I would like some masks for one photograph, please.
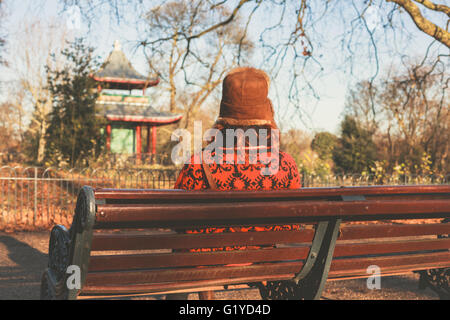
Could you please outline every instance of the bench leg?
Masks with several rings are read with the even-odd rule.
[[[292,281],[283,281],[269,282],[265,285],[261,284],[256,284],[263,299],[276,300],[311,300],[320,298],[326,282],[332,259],[341,221],[340,219],[335,219],[330,221],[326,221],[318,223],[315,234],[308,257],[301,271],[295,277]]]
[[[41,281],[41,288],[40,297],[42,300],[65,299],[67,298],[67,290],[65,281],[66,275],[66,271],[69,261],[69,253],[70,237],[66,228],[60,225],[56,225],[51,232],[49,244],[49,259],[48,266],[43,275]]]
[[[89,260],[93,234],[93,226],[95,222],[96,212],[96,207],[94,191],[91,187],[84,186],[80,191],[77,200],[72,226],[70,232],[71,237],[70,256],[71,259],[70,264],[78,267],[80,272],[80,288],[68,289],[67,298],[70,300],[76,300],[84,284],[88,270]]]
[[[48,274],[48,270],[45,270],[42,276],[41,282],[40,293],[40,299],[43,300],[54,300],[56,296],[54,289],[50,281]]]
[[[83,187],[78,195],[74,218],[70,231],[60,224],[52,228],[49,244],[49,258],[48,267],[42,278],[41,285],[41,299],[76,299],[80,288],[73,288],[69,289],[66,282],[68,279],[67,271],[69,266],[73,265],[79,267],[80,271],[80,284],[83,285],[88,268],[90,252],[90,247],[92,240],[92,228],[95,221],[95,201],[93,189],[89,187]]]
[[[40,300],[67,300],[67,291],[65,287],[65,283],[62,281],[56,282],[55,277],[50,269],[46,269],[43,274],[41,279],[40,294]]]

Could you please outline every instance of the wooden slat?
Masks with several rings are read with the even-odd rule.
[[[182,281],[191,281],[190,287],[196,285],[192,283],[196,280],[203,281],[208,280],[221,282],[223,284],[231,283],[238,278],[255,277],[259,279],[270,278],[275,281],[278,276],[284,274],[283,280],[287,279],[286,274],[293,275],[301,269],[301,264],[293,262],[266,265],[254,265],[243,267],[219,267],[197,268],[185,268],[173,270],[164,270],[160,271],[150,270],[118,272],[97,272],[88,274],[86,286],[84,290],[88,291],[92,288],[103,288],[104,292],[119,290],[123,292],[144,292],[154,284],[160,284],[159,289],[167,290],[167,282],[172,282],[173,286],[178,288],[177,284],[182,285]],[[364,259],[333,259],[329,276],[332,279],[354,276],[368,276],[367,267],[371,265],[380,266],[382,274],[420,270],[446,267],[450,267],[450,253],[430,253],[404,256],[368,258]],[[136,290],[138,287],[142,291]]]
[[[432,224],[405,224],[401,225],[397,224],[362,225],[348,226],[342,228],[340,233],[339,240],[353,240],[358,239],[383,238],[417,236],[432,235],[441,235],[450,234],[450,223],[434,223]]]
[[[157,268],[170,268],[192,266],[204,266],[251,263],[279,261],[296,260],[306,259],[310,247],[303,247],[274,249],[240,250],[214,252],[188,253],[139,254],[115,255],[109,255],[91,256],[89,264],[89,272],[120,270],[152,269]]]
[[[390,256],[366,258],[333,259],[330,269],[329,276],[331,278],[350,276],[368,276],[372,274],[367,274],[367,268],[372,265],[380,266],[381,273],[404,272],[429,269],[435,268],[450,267],[450,252],[439,252],[441,253],[418,254],[399,256]]]
[[[425,200],[442,200],[446,199],[448,200],[450,199],[450,195],[446,193],[424,193],[420,194],[382,194],[364,195],[367,201],[368,200],[406,200],[410,201]]]
[[[253,245],[283,244],[294,243],[311,242],[314,235],[314,230],[310,229],[304,229],[300,231],[274,231],[198,234],[144,234],[128,233],[118,234],[94,233],[91,251],[122,250],[140,250],[163,249],[184,249],[205,247],[205,242],[210,247]],[[450,223],[446,224],[442,223],[435,223],[431,224],[407,224],[403,225],[395,224],[379,224],[365,225],[345,226],[341,228],[340,233],[339,240],[350,240],[376,238],[387,238],[417,236],[432,235],[441,235],[450,234]]]
[[[89,272],[120,270],[128,270],[162,268],[170,268],[190,266],[204,266],[233,264],[252,263],[276,261],[299,260],[306,259],[309,250],[309,246],[295,247],[271,249],[223,251],[217,252],[207,252],[193,253],[191,252],[140,254],[101,255],[90,257],[89,268]],[[381,242],[375,243],[363,243],[337,244],[334,253],[334,257],[354,256],[408,253],[421,251],[442,250],[448,250],[450,247],[450,239],[438,239],[434,240]]]
[[[375,186],[353,187],[304,188],[295,190],[259,191],[196,191],[149,189],[145,190],[141,189],[95,189],[95,195],[96,199],[127,199],[164,200],[176,201],[183,200],[195,201],[200,200],[207,200],[227,202],[235,202],[240,199],[248,200],[251,199],[279,199],[321,197],[339,197],[342,195],[382,195],[409,194],[414,195],[431,193],[450,194],[450,185],[413,185],[411,186]]]
[[[355,256],[370,255],[393,254],[422,251],[441,250],[449,250],[450,246],[450,238],[448,239],[420,240],[404,241],[374,242],[376,243],[353,243],[341,244],[337,243],[334,253],[334,257]]]
[[[306,221],[315,221],[326,218],[335,217],[347,220],[421,218],[435,218],[450,217],[450,201],[444,200],[397,201],[392,200],[385,201],[356,201],[342,202],[320,201],[303,202],[299,201],[285,202],[250,203],[194,204],[162,204],[108,205],[98,205],[97,211],[96,224],[105,227],[109,224],[120,224],[140,226],[149,225],[165,227],[170,226],[208,226],[228,224],[235,225],[240,225],[257,221],[263,222],[290,223]]]
[[[204,280],[227,279],[240,278],[254,276],[271,276],[283,274],[292,274],[298,272],[302,266],[302,262],[286,262],[284,263],[279,263],[263,264],[247,266],[234,267],[226,266],[198,268],[183,268],[168,270],[144,270],[116,272],[98,272],[88,273],[86,283],[87,287],[103,286],[107,284],[110,286],[115,286],[157,283],[185,281]]]
[[[206,242],[209,247],[239,246],[248,245],[260,245],[281,244],[311,242],[314,235],[314,230],[310,229],[304,229],[300,231],[274,231],[198,234],[144,234],[128,233],[118,234],[94,233],[91,251],[122,250],[141,250],[164,249],[186,249],[204,247]],[[446,224],[442,223],[435,223],[433,224],[407,224],[403,225],[395,224],[378,224],[366,225],[344,226],[340,231],[339,240],[350,240],[376,238],[387,238],[430,235],[450,234],[450,223]]]
[[[97,286],[85,286],[82,291],[82,295],[115,294],[129,294],[148,293],[148,294],[174,291],[178,291],[192,289],[188,291],[198,292],[201,289],[209,287],[230,285],[254,283],[264,281],[275,281],[292,279],[295,274],[275,274],[277,275],[255,276],[237,278],[233,278],[210,280],[191,281],[169,282],[144,284],[120,285],[111,285],[105,284]]]
[[[240,246],[249,245],[269,245],[273,244],[311,242],[315,231],[311,229],[307,229],[300,231],[275,231],[253,232],[220,233],[202,234],[161,234],[157,235],[145,234],[106,234],[94,233],[91,251],[101,250],[135,250],[168,249],[186,249],[204,247],[206,246],[211,247]]]

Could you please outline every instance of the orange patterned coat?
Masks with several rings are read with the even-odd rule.
[[[297,189],[301,187],[300,182],[300,178],[295,161],[289,154],[279,151],[279,165],[278,169],[274,174],[268,175],[262,175],[261,169],[269,166],[262,163],[259,159],[255,162],[250,163],[247,155],[245,159],[245,163],[239,164],[227,164],[226,161],[222,164],[218,164],[214,163],[209,165],[212,176],[216,184],[217,190],[268,190]],[[175,184],[175,189],[194,190],[205,190],[210,188],[204,171],[201,164],[186,164],[182,169]],[[186,233],[207,233],[230,232],[266,231],[283,230],[299,230],[299,225],[284,225],[282,226],[260,227],[239,227],[213,228],[190,230],[185,230]],[[236,247],[214,248],[207,248],[195,249],[195,251],[208,251],[237,250],[258,248],[260,247],[251,247],[234,246]],[[229,156],[233,156],[236,160],[236,153],[227,155],[224,149],[225,160]]]

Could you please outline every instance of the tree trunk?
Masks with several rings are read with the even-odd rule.
[[[37,156],[37,161],[40,165],[43,162],[45,154],[46,136],[47,124],[46,120],[42,120],[44,121],[41,124],[41,129],[39,133],[38,149]]]

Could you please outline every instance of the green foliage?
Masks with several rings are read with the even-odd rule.
[[[311,149],[311,138],[309,134],[297,129],[291,129],[282,135],[281,140],[281,150],[282,150],[288,153],[292,156],[296,163],[303,180],[308,180],[311,178],[324,178],[330,175],[333,164],[331,160],[323,160],[317,155],[319,154]]]
[[[374,163],[377,159],[377,149],[375,144],[372,139],[370,132],[361,127],[355,119],[347,115],[341,123],[341,136],[338,141],[338,145],[333,149],[333,158],[335,165],[335,171],[338,173],[361,173],[368,170]]]
[[[49,91],[53,97],[53,109],[49,116],[49,127],[47,133],[46,164],[60,166],[68,165],[72,167],[83,165],[88,165],[89,160],[99,155],[104,140],[101,133],[102,120],[96,116],[95,103],[98,93],[94,90],[95,82],[89,75],[99,66],[93,54],[94,49],[85,45],[83,39],[77,39],[61,52],[65,59],[65,65],[59,69],[51,69],[47,67]]]
[[[318,132],[315,136],[311,143],[311,149],[316,152],[321,160],[328,160],[332,159],[333,151],[339,139],[334,134],[327,132]]]
[[[371,165],[368,172],[363,172],[361,176],[368,177],[368,180],[376,184],[385,185],[408,184],[428,184],[443,183],[446,179],[445,174],[433,171],[431,166],[432,164],[431,157],[428,153],[423,153],[418,163],[413,165],[410,160],[405,163],[398,164],[392,168],[390,167],[388,162],[384,160],[380,161],[375,161],[373,165]]]
[[[23,153],[27,163],[30,164],[34,165],[38,165],[37,161],[37,157],[39,145],[39,138],[37,134],[35,134],[30,128],[26,131],[25,131],[23,136],[24,138],[22,143],[23,145]],[[35,127],[34,123],[31,123],[30,126],[31,128]]]
[[[317,153],[309,149],[305,151],[300,155],[300,160],[297,161],[299,171],[304,179],[317,178],[324,179],[332,174],[332,162],[329,160],[321,160]]]

